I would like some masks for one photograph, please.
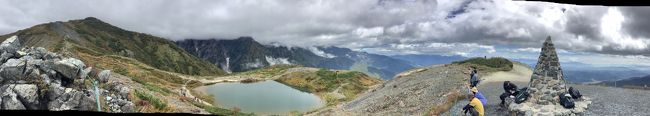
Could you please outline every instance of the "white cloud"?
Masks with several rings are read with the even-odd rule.
[[[337,56],[332,54],[326,53],[323,51],[315,47],[308,47],[307,49],[309,50],[316,55],[327,58],[333,58]]]
[[[384,31],[383,27],[374,27],[372,28],[359,28],[354,31],[360,38],[375,37],[382,35],[384,32]],[[397,31],[399,31],[398,29]]]
[[[526,48],[521,48],[509,50],[512,52],[526,52],[539,53],[541,50],[541,48],[533,48],[530,47]]]
[[[458,54],[471,56],[480,52],[496,55],[502,53],[493,46],[523,46],[522,49],[540,47],[546,36],[552,36],[557,48],[571,52],[590,52],[602,54],[650,56],[650,32],[644,31],[650,24],[645,24],[648,15],[643,13],[648,7],[628,7],[580,6],[550,3],[501,0],[318,0],[184,0],[96,0],[92,1],[82,0],[1,0],[0,5],[0,34],[6,34],[38,24],[54,21],[63,21],[93,16],[124,29],[151,34],[175,40],[189,38],[235,38],[241,36],[251,36],[263,44],[276,42],[285,45],[305,47],[334,45],[384,54],[403,54],[407,53],[426,54]]]

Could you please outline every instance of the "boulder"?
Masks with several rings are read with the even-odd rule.
[[[109,78],[111,74],[111,70],[105,70],[101,71],[98,75],[98,77],[101,83],[105,83],[108,82]]]
[[[92,67],[89,67],[85,68],[85,69],[81,71],[80,76],[80,78],[85,79],[92,70]]]
[[[47,90],[48,100],[51,101],[55,100],[61,96],[65,93],[65,88],[60,85],[52,84],[50,84],[48,89]]]
[[[45,57],[48,53],[48,52],[45,48],[41,47],[35,47],[37,48],[33,49],[31,53],[35,58],[40,59],[45,59]]]
[[[13,81],[18,80],[22,78],[24,74],[26,63],[24,60],[20,59],[9,59],[9,60],[0,66],[0,77],[4,77],[4,81]]]
[[[136,111],[134,110],[135,106],[132,102],[126,101],[125,102],[126,104],[122,106],[120,107],[122,108],[120,108],[122,112],[129,113]]]
[[[5,52],[15,54],[21,47],[20,41],[19,41],[18,37],[14,35],[15,36],[12,36],[1,43],[0,44],[0,52]]]
[[[85,94],[83,97],[82,95],[78,106],[79,109],[78,110],[88,111],[92,111],[97,110],[97,106],[95,98],[95,95],[93,91],[88,90],[84,92]]]
[[[14,54],[6,52],[2,52],[2,54],[0,54],[0,60],[1,62],[5,62],[9,59],[14,57]]]
[[[79,78],[79,77],[82,72],[83,67],[85,67],[85,64],[81,61],[77,59],[71,58],[67,58],[57,61],[53,61],[43,62],[43,65],[41,69],[46,68],[45,70],[49,70],[47,68],[54,70],[58,73],[62,75],[64,79],[65,78],[71,80],[73,80]]]
[[[11,88],[10,85],[5,85],[1,87],[0,86],[0,90],[2,90],[2,92],[0,94],[1,104],[0,102],[0,107],[5,110],[24,110],[26,109],[24,105],[23,105],[21,101],[19,101],[18,96]]]
[[[40,105],[37,92],[38,90],[37,86],[33,84],[15,84],[13,88],[15,93],[16,93],[22,102],[24,106],[28,109],[39,109]]]

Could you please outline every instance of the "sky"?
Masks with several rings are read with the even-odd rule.
[[[55,21],[63,21],[93,17],[127,30],[146,33],[176,41],[190,38],[197,39],[232,39],[242,36],[250,36],[262,43],[268,44],[272,43],[300,47],[325,46],[334,46],[350,48],[354,50],[386,55],[413,54],[460,55],[469,57],[498,56],[509,58],[536,60],[544,39],[550,36],[553,40],[563,62],[578,62],[587,64],[609,66],[650,66],[650,7],[625,7],[581,6],[541,2],[497,0],[0,0],[0,34],[7,34],[39,24]]]

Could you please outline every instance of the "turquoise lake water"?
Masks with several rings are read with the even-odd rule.
[[[249,83],[220,83],[208,86],[204,90],[209,94],[213,95],[216,103],[222,108],[231,109],[235,107],[240,108],[242,112],[253,112],[257,114],[267,115],[278,114],[287,114],[292,111],[305,112],[322,107],[324,106],[324,102],[316,95],[309,93],[300,91],[275,81],[261,81],[263,82]]]

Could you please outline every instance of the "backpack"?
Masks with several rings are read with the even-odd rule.
[[[519,88],[518,93],[515,97],[515,103],[519,104],[525,102],[528,98],[530,96],[528,87],[525,87],[520,89]]]
[[[564,94],[560,94],[560,105],[561,105],[565,108],[574,108],[575,106],[575,105],[574,101],[569,93],[562,93]]]
[[[582,97],[582,96],[578,90],[576,90],[572,87],[569,88],[569,93],[572,97],[573,99],[577,99]]]

